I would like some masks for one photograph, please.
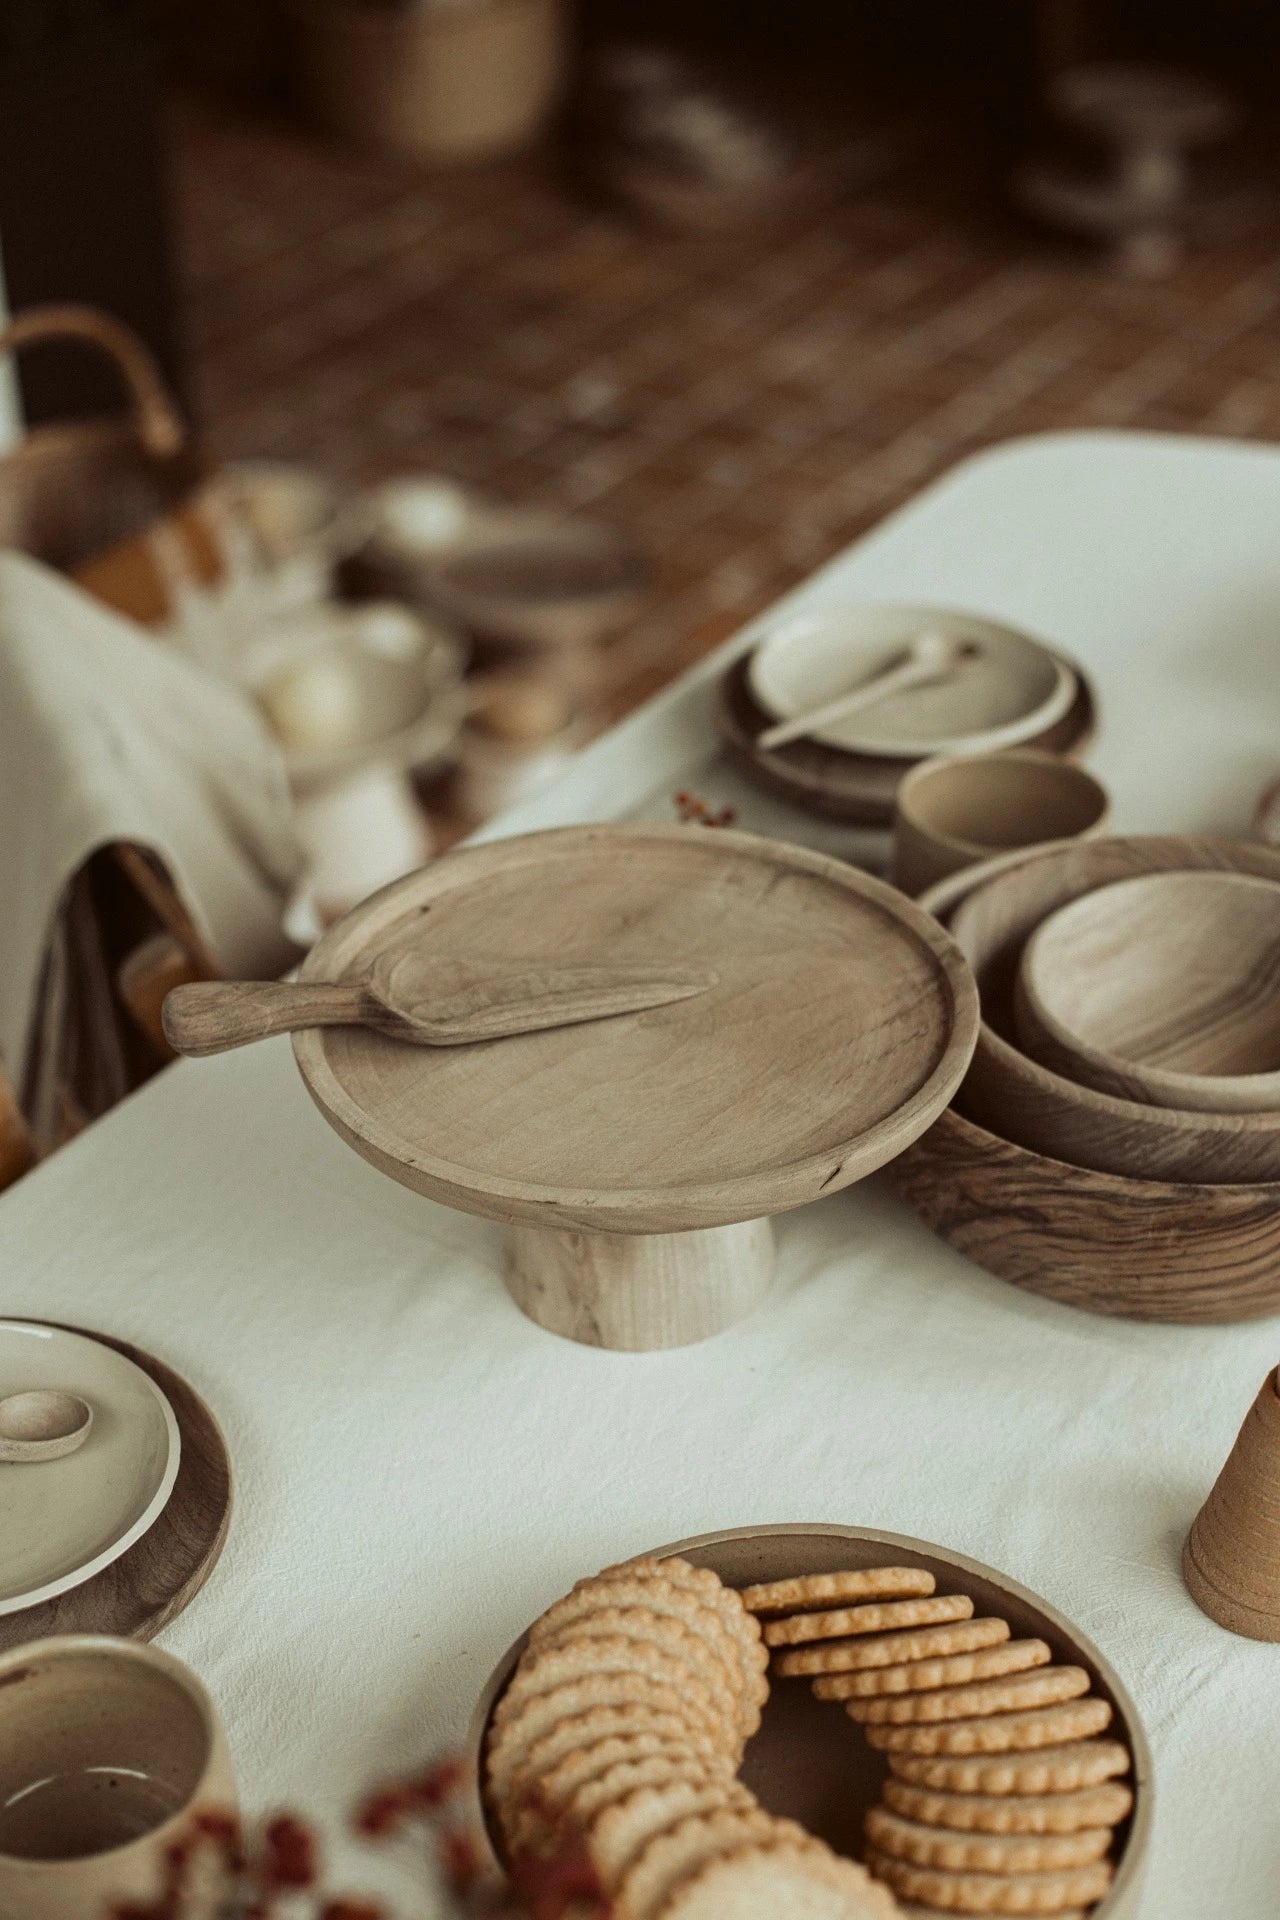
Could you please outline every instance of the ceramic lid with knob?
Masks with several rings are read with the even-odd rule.
[[[721,828],[642,826],[575,827],[464,849],[377,894],[321,939],[301,969],[304,982],[361,975],[389,943],[415,941],[437,958],[694,963],[714,970],[718,984],[695,999],[582,1026],[515,1037],[434,1055],[359,1029],[310,1030],[294,1036],[299,1068],[321,1111],[357,1151],[400,1182],[463,1209],[510,1221],[623,1233],[666,1233],[761,1217],[840,1189],[902,1151],[943,1109],[963,1074],[976,1039],[978,1014],[975,983],[945,930],[891,887],[833,858]]]

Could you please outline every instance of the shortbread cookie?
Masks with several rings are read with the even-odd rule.
[[[779,1829],[788,1829],[787,1838],[804,1840],[803,1831],[790,1822],[779,1822],[759,1807],[723,1810],[709,1815],[694,1816],[655,1836],[634,1860],[614,1895],[613,1920],[655,1920],[663,1905],[681,1884],[716,1856],[729,1854],[751,1843],[768,1843],[781,1837]]]
[[[612,1893],[618,1886],[631,1863],[655,1837],[690,1819],[720,1812],[751,1812],[757,1805],[747,1789],[738,1782],[704,1780],[700,1782],[674,1782],[661,1787],[643,1787],[599,1811],[587,1829],[587,1851],[605,1892]]]
[[[1131,1788],[1114,1780],[1072,1791],[990,1795],[935,1790],[889,1775],[881,1789],[886,1806],[906,1818],[956,1831],[1004,1834],[1068,1834],[1088,1827],[1113,1826],[1127,1817],[1134,1805]]]
[[[998,1713],[984,1717],[929,1724],[868,1725],[865,1730],[869,1743],[882,1752],[921,1754],[965,1754],[1019,1751],[1084,1739],[1106,1728],[1113,1714],[1109,1704],[1099,1698],[1085,1697],[1025,1711]]]
[[[670,1616],[660,1615],[647,1608],[599,1608],[563,1626],[553,1635],[538,1638],[536,1652],[603,1639],[629,1639],[673,1654],[687,1664],[695,1678],[713,1686],[723,1697],[726,1705],[743,1723],[745,1738],[758,1729],[760,1711],[745,1699],[741,1670],[736,1661],[713,1649],[707,1641]]]
[[[1075,1700],[1089,1692],[1090,1676],[1081,1668],[1045,1666],[1039,1669],[969,1684],[906,1694],[845,1701],[849,1716],[868,1726],[922,1724],[1019,1713],[1029,1709]]]
[[[1096,1902],[1105,1895],[1114,1876],[1109,1860],[1049,1873],[998,1875],[948,1872],[940,1869],[921,1868],[874,1850],[869,1852],[867,1863],[874,1874],[904,1896],[953,1913],[1005,1915],[1055,1915]]]
[[[811,1847],[801,1849],[785,1843],[771,1846],[754,1846],[714,1859],[679,1885],[662,1907],[656,1920],[881,1920],[897,1911],[889,1891],[854,1863]]]
[[[964,1685],[1023,1672],[1050,1663],[1052,1656],[1049,1646],[1042,1640],[1007,1641],[975,1652],[912,1661],[896,1666],[821,1676],[812,1683],[815,1696],[825,1700],[867,1699]]]
[[[595,1675],[529,1698],[518,1713],[502,1724],[491,1725],[485,1770],[491,1791],[498,1793],[521,1765],[533,1743],[562,1722],[576,1721],[596,1707],[650,1709],[709,1757],[726,1751],[720,1732],[710,1733],[686,1715],[685,1704],[677,1692],[635,1673],[608,1673]],[[638,1717],[630,1723],[637,1729],[646,1723]]]
[[[710,1740],[692,1733],[681,1717],[627,1701],[612,1706],[596,1707],[574,1717],[566,1717],[529,1745],[519,1766],[507,1773],[513,1786],[526,1770],[539,1779],[570,1757],[594,1753],[606,1742],[619,1749],[606,1758],[588,1760],[579,1776],[582,1780],[611,1760],[651,1752],[674,1745],[697,1752],[709,1768],[718,1767],[730,1773],[735,1770],[732,1756],[717,1748]]]
[[[493,1727],[500,1728],[514,1717],[528,1701],[564,1685],[590,1681],[604,1682],[613,1674],[626,1674],[672,1690],[690,1723],[733,1745],[740,1733],[733,1705],[707,1681],[698,1679],[682,1659],[655,1646],[636,1641],[615,1638],[568,1646],[530,1649],[522,1659],[493,1716]]]
[[[879,1851],[924,1867],[936,1867],[950,1871],[1007,1874],[1044,1872],[1085,1865],[1103,1858],[1109,1851],[1112,1837],[1110,1827],[1089,1827],[1065,1834],[1007,1834],[963,1833],[910,1820],[878,1805],[867,1813],[865,1830],[867,1842]]]
[[[890,1766],[894,1775],[913,1784],[954,1793],[997,1796],[1072,1793],[1127,1773],[1132,1762],[1127,1748],[1116,1740],[1085,1738],[1062,1744],[1044,1744],[1038,1748],[1010,1749],[1002,1753],[946,1754],[928,1755],[897,1751],[890,1753]]]
[[[750,1586],[740,1591],[743,1604],[752,1613],[784,1613],[861,1600],[873,1601],[934,1594],[936,1587],[935,1576],[921,1568],[887,1567],[808,1575]]]
[[[998,1645],[1011,1639],[1009,1623],[997,1618],[981,1618],[870,1637],[822,1642],[777,1654],[773,1667],[778,1674],[790,1677],[870,1670],[961,1654]]]
[[[698,1590],[681,1587],[661,1578],[631,1579],[613,1576],[583,1583],[551,1607],[531,1629],[530,1642],[534,1645],[558,1636],[563,1628],[590,1614],[616,1608],[643,1608],[659,1616],[671,1617],[706,1640],[708,1646],[736,1664],[749,1701],[758,1708],[769,1696],[765,1669],[768,1657],[757,1625],[743,1610],[743,1623],[750,1621],[754,1636],[735,1633],[722,1615]]]
[[[549,1850],[561,1828],[571,1827],[585,1832],[605,1809],[642,1789],[686,1785],[733,1784],[732,1776],[714,1774],[694,1755],[673,1750],[636,1759],[621,1761],[588,1778],[567,1794],[552,1774],[541,1780],[528,1776],[515,1785],[501,1809],[502,1824],[512,1854]]]
[[[769,1623],[763,1630],[766,1643],[769,1647],[799,1645],[814,1641],[967,1620],[973,1616],[973,1600],[961,1595],[908,1599],[793,1615]]]
[[[629,1735],[617,1734],[571,1750],[548,1764],[537,1764],[534,1752],[512,1782],[513,1796],[521,1791],[527,1776],[538,1785],[542,1798],[552,1806],[567,1806],[578,1789],[619,1765],[637,1765],[646,1761],[687,1762],[698,1767],[705,1776],[733,1777],[733,1761],[727,1754],[710,1758],[687,1740],[674,1736],[660,1737],[648,1732]]]
[[[738,1592],[724,1584],[712,1570],[696,1567],[681,1558],[642,1558],[604,1569],[595,1579],[601,1581],[624,1579],[659,1580],[698,1596],[719,1615],[726,1626],[748,1650],[760,1646],[760,1626],[754,1615],[746,1609]],[[592,1582],[579,1582],[576,1590]]]

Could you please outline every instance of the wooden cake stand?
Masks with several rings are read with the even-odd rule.
[[[293,1038],[299,1069],[322,1114],[363,1157],[401,1183],[448,1204],[510,1224],[506,1283],[519,1307],[546,1329],[595,1345],[636,1350],[685,1344],[717,1332],[756,1306],[773,1277],[770,1216],[850,1185],[905,1150],[943,1110],[966,1070],[979,1029],[976,985],[942,926],[894,889],[831,857],[734,831],[642,825],[573,827],[464,849],[376,893],[324,936],[300,970],[305,983],[361,976],[386,946],[411,941],[443,960],[690,962],[714,968],[719,984],[701,996],[632,1015],[462,1047],[408,1047],[364,1028],[307,1029]]]

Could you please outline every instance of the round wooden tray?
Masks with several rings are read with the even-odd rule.
[[[757,748],[757,737],[775,718],[758,703],[749,684],[749,655],[743,655],[727,670],[716,690],[715,719],[726,753],[743,774],[754,783],[809,812],[850,824],[873,826],[891,824],[897,785],[915,762],[853,754],[814,741],[802,740],[768,753]],[[1021,744],[1075,759],[1084,754],[1096,731],[1096,703],[1092,687],[1080,666],[1061,654],[1080,679],[1076,700],[1061,721]]]
[[[768,1272],[767,1234],[737,1232],[713,1243],[709,1232],[792,1208],[861,1179],[903,1150],[945,1106],[965,1070],[977,1033],[975,984],[943,928],[892,888],[833,858],[739,832],[647,825],[570,828],[464,849],[374,895],[319,941],[301,970],[304,982],[361,976],[384,947],[410,938],[441,958],[669,960],[710,965],[719,985],[699,997],[643,1013],[457,1049],[409,1048],[362,1028],[308,1029],[293,1040],[300,1071],[323,1114],[358,1152],[400,1183],[465,1210],[517,1224],[510,1281],[519,1303],[544,1325],[605,1345],[675,1344],[714,1331],[753,1303]],[[710,1310],[703,1285],[720,1248],[727,1249]],[[659,1249],[625,1236],[664,1235]],[[733,1273],[747,1290],[735,1306]]]
[[[1047,1639],[1056,1659],[1084,1667],[1095,1692],[1113,1705],[1113,1733],[1128,1744],[1132,1755],[1133,1812],[1117,1832],[1117,1872],[1111,1891],[1091,1912],[1091,1920],[1129,1920],[1137,1911],[1153,1818],[1152,1764],[1148,1743],[1134,1703],[1106,1659],[1074,1625],[1034,1593],[980,1562],[912,1537],[873,1530],[816,1524],[755,1527],[709,1534],[653,1550],[660,1557],[677,1555],[713,1569],[727,1584],[738,1588],[806,1573],[891,1564],[925,1567],[935,1575],[942,1591],[962,1591],[974,1597],[977,1612],[1008,1618],[1015,1635]],[[865,1812],[878,1801],[888,1763],[836,1704],[816,1700],[808,1683],[774,1679],[759,1732],[749,1744],[740,1777],[771,1813],[796,1819],[844,1855],[860,1856]],[[482,1694],[471,1723],[470,1748],[477,1774],[491,1714],[528,1639],[523,1634],[501,1660]],[[485,1829],[496,1852],[499,1841],[485,1814]]]
[[[39,1605],[0,1618],[0,1650],[58,1634],[107,1634],[149,1641],[184,1610],[207,1581],[221,1553],[229,1527],[232,1507],[232,1475],[225,1439],[211,1410],[181,1376],[146,1352],[93,1329],[69,1328],[121,1353],[155,1381],[171,1403],[182,1441],[179,1470],[170,1498],[154,1525],[124,1555],[89,1581]]]

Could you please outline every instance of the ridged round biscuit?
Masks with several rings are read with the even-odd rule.
[[[486,1756],[486,1775],[491,1791],[497,1794],[517,1770],[535,1741],[564,1721],[576,1721],[597,1707],[652,1709],[685,1738],[713,1755],[725,1749],[718,1732],[711,1734],[688,1717],[683,1700],[671,1687],[659,1685],[634,1672],[597,1674],[528,1699],[518,1713],[501,1725],[491,1725]]]
[[[615,1673],[628,1673],[673,1690],[686,1717],[712,1735],[725,1740],[740,1751],[741,1728],[732,1702],[706,1681],[699,1679],[679,1657],[642,1642],[616,1638],[527,1651],[493,1714],[494,1727],[505,1725],[528,1700],[562,1685],[591,1679],[601,1681]]]
[[[769,1647],[800,1645],[810,1642],[966,1620],[973,1616],[973,1600],[961,1595],[908,1599],[793,1615],[770,1623],[763,1628],[765,1641]]]
[[[725,1777],[711,1774],[697,1757],[667,1753],[618,1763],[579,1785],[568,1799],[560,1802],[565,1820],[572,1825],[587,1826],[608,1806],[624,1800],[642,1788],[656,1788],[684,1784],[732,1784]]]
[[[783,1839],[804,1845],[809,1839],[793,1821],[779,1821],[759,1807],[728,1810],[687,1819],[654,1838],[632,1864],[615,1893],[612,1920],[655,1920],[671,1894],[713,1858],[740,1850],[746,1844],[776,1843]]]
[[[647,1607],[598,1607],[530,1643],[539,1651],[603,1638],[630,1638],[673,1653],[688,1664],[692,1672],[722,1693],[727,1706],[742,1723],[744,1737],[749,1737],[759,1728],[759,1708],[746,1697],[741,1668],[725,1635],[731,1652],[727,1655],[671,1616],[659,1614]]]
[[[698,1753],[708,1766],[718,1766],[732,1773],[733,1760],[706,1737],[693,1734],[680,1716],[629,1701],[593,1708],[575,1717],[566,1717],[531,1743],[521,1762],[508,1777],[513,1787],[527,1770],[538,1779],[568,1759],[582,1760],[583,1753],[594,1754],[604,1742],[616,1742],[621,1750],[612,1757],[623,1758],[627,1752],[650,1752],[675,1745]],[[606,1762],[592,1757],[580,1774],[581,1779]]]
[[[750,1586],[740,1591],[743,1604],[752,1613],[787,1613],[861,1600],[878,1600],[931,1595],[936,1591],[936,1578],[925,1569],[892,1566],[808,1575]]]
[[[544,1801],[553,1807],[568,1806],[578,1790],[614,1768],[658,1759],[696,1766],[704,1776],[733,1778],[733,1761],[726,1755],[711,1760],[686,1740],[659,1739],[647,1733],[628,1737],[616,1735],[591,1745],[570,1751],[543,1772],[528,1767],[528,1777],[535,1783]],[[524,1782],[525,1774],[523,1770],[516,1784]]]
[[[923,1867],[937,1867],[948,1871],[1008,1874],[1044,1872],[1086,1865],[1107,1855],[1112,1839],[1110,1826],[1082,1828],[1067,1834],[997,1834],[955,1831],[911,1820],[878,1805],[866,1815],[865,1833],[868,1843],[882,1852]]]
[[[548,1609],[530,1631],[531,1645],[556,1636],[563,1627],[595,1612],[617,1608],[642,1607],[660,1616],[671,1617],[706,1640],[708,1646],[736,1664],[751,1704],[761,1706],[769,1695],[765,1669],[768,1657],[757,1626],[753,1640],[733,1631],[717,1607],[710,1604],[697,1592],[657,1578],[629,1579],[614,1577],[583,1582]]]
[[[586,1830],[587,1853],[606,1893],[614,1893],[630,1865],[652,1840],[687,1820],[724,1812],[753,1811],[756,1803],[746,1788],[736,1781],[703,1780],[696,1782],[676,1782],[660,1787],[644,1787],[602,1809],[591,1821]]]
[[[881,1791],[887,1807],[907,1818],[954,1831],[1005,1834],[1065,1834],[1091,1827],[1113,1826],[1127,1817],[1133,1806],[1133,1793],[1127,1785],[1113,1780],[1067,1792],[1044,1791],[1024,1794],[983,1794],[936,1790],[888,1775]]]
[[[956,1920],[955,1911],[909,1902],[898,1903],[896,1912],[906,1920]],[[1092,1910],[1080,1906],[1056,1910],[1051,1920],[1088,1920],[1088,1915]]]
[[[992,1647],[1011,1640],[1009,1623],[995,1617],[974,1619],[863,1638],[827,1641],[776,1654],[773,1669],[780,1675],[790,1677],[873,1670]]]
[[[1085,1739],[1107,1727],[1113,1714],[1108,1702],[1088,1696],[1033,1709],[948,1722],[899,1725],[878,1724],[865,1726],[866,1738],[875,1749],[889,1753],[946,1754],[1005,1753]]]
[[[596,1579],[603,1581],[623,1578],[665,1581],[679,1589],[694,1593],[717,1612],[725,1624],[749,1652],[760,1647],[760,1628],[755,1616],[746,1609],[737,1591],[724,1583],[709,1569],[697,1567],[679,1557],[665,1559],[643,1557],[602,1570]],[[578,1588],[589,1583],[579,1581]]]
[[[655,1920],[878,1920],[897,1911],[889,1891],[854,1863],[820,1850],[779,1843],[750,1846],[712,1859],[677,1887],[662,1906]]]
[[[874,1873],[901,1895],[953,1913],[1008,1915],[1054,1915],[1099,1901],[1111,1886],[1113,1867],[1104,1859],[1082,1867],[1041,1874],[992,1875],[973,1873],[950,1873],[940,1869],[920,1868],[872,1849],[866,1862]]]
[[[959,1686],[1027,1671],[1052,1661],[1050,1646],[1040,1640],[1006,1642],[973,1652],[912,1661],[895,1666],[820,1676],[813,1683],[814,1696],[826,1700],[868,1699]]]
[[[898,1751],[890,1753],[890,1767],[894,1775],[913,1784],[955,1793],[1000,1796],[1073,1792],[1127,1773],[1132,1761],[1127,1749],[1120,1741],[1087,1737],[1062,1744],[1046,1743],[1037,1748],[1009,1749],[1002,1753],[947,1754],[927,1755]]]
[[[1019,1713],[1030,1709],[1075,1700],[1089,1692],[1090,1676],[1081,1668],[1046,1666],[1000,1678],[913,1693],[845,1701],[849,1716],[865,1725],[910,1725]]]

